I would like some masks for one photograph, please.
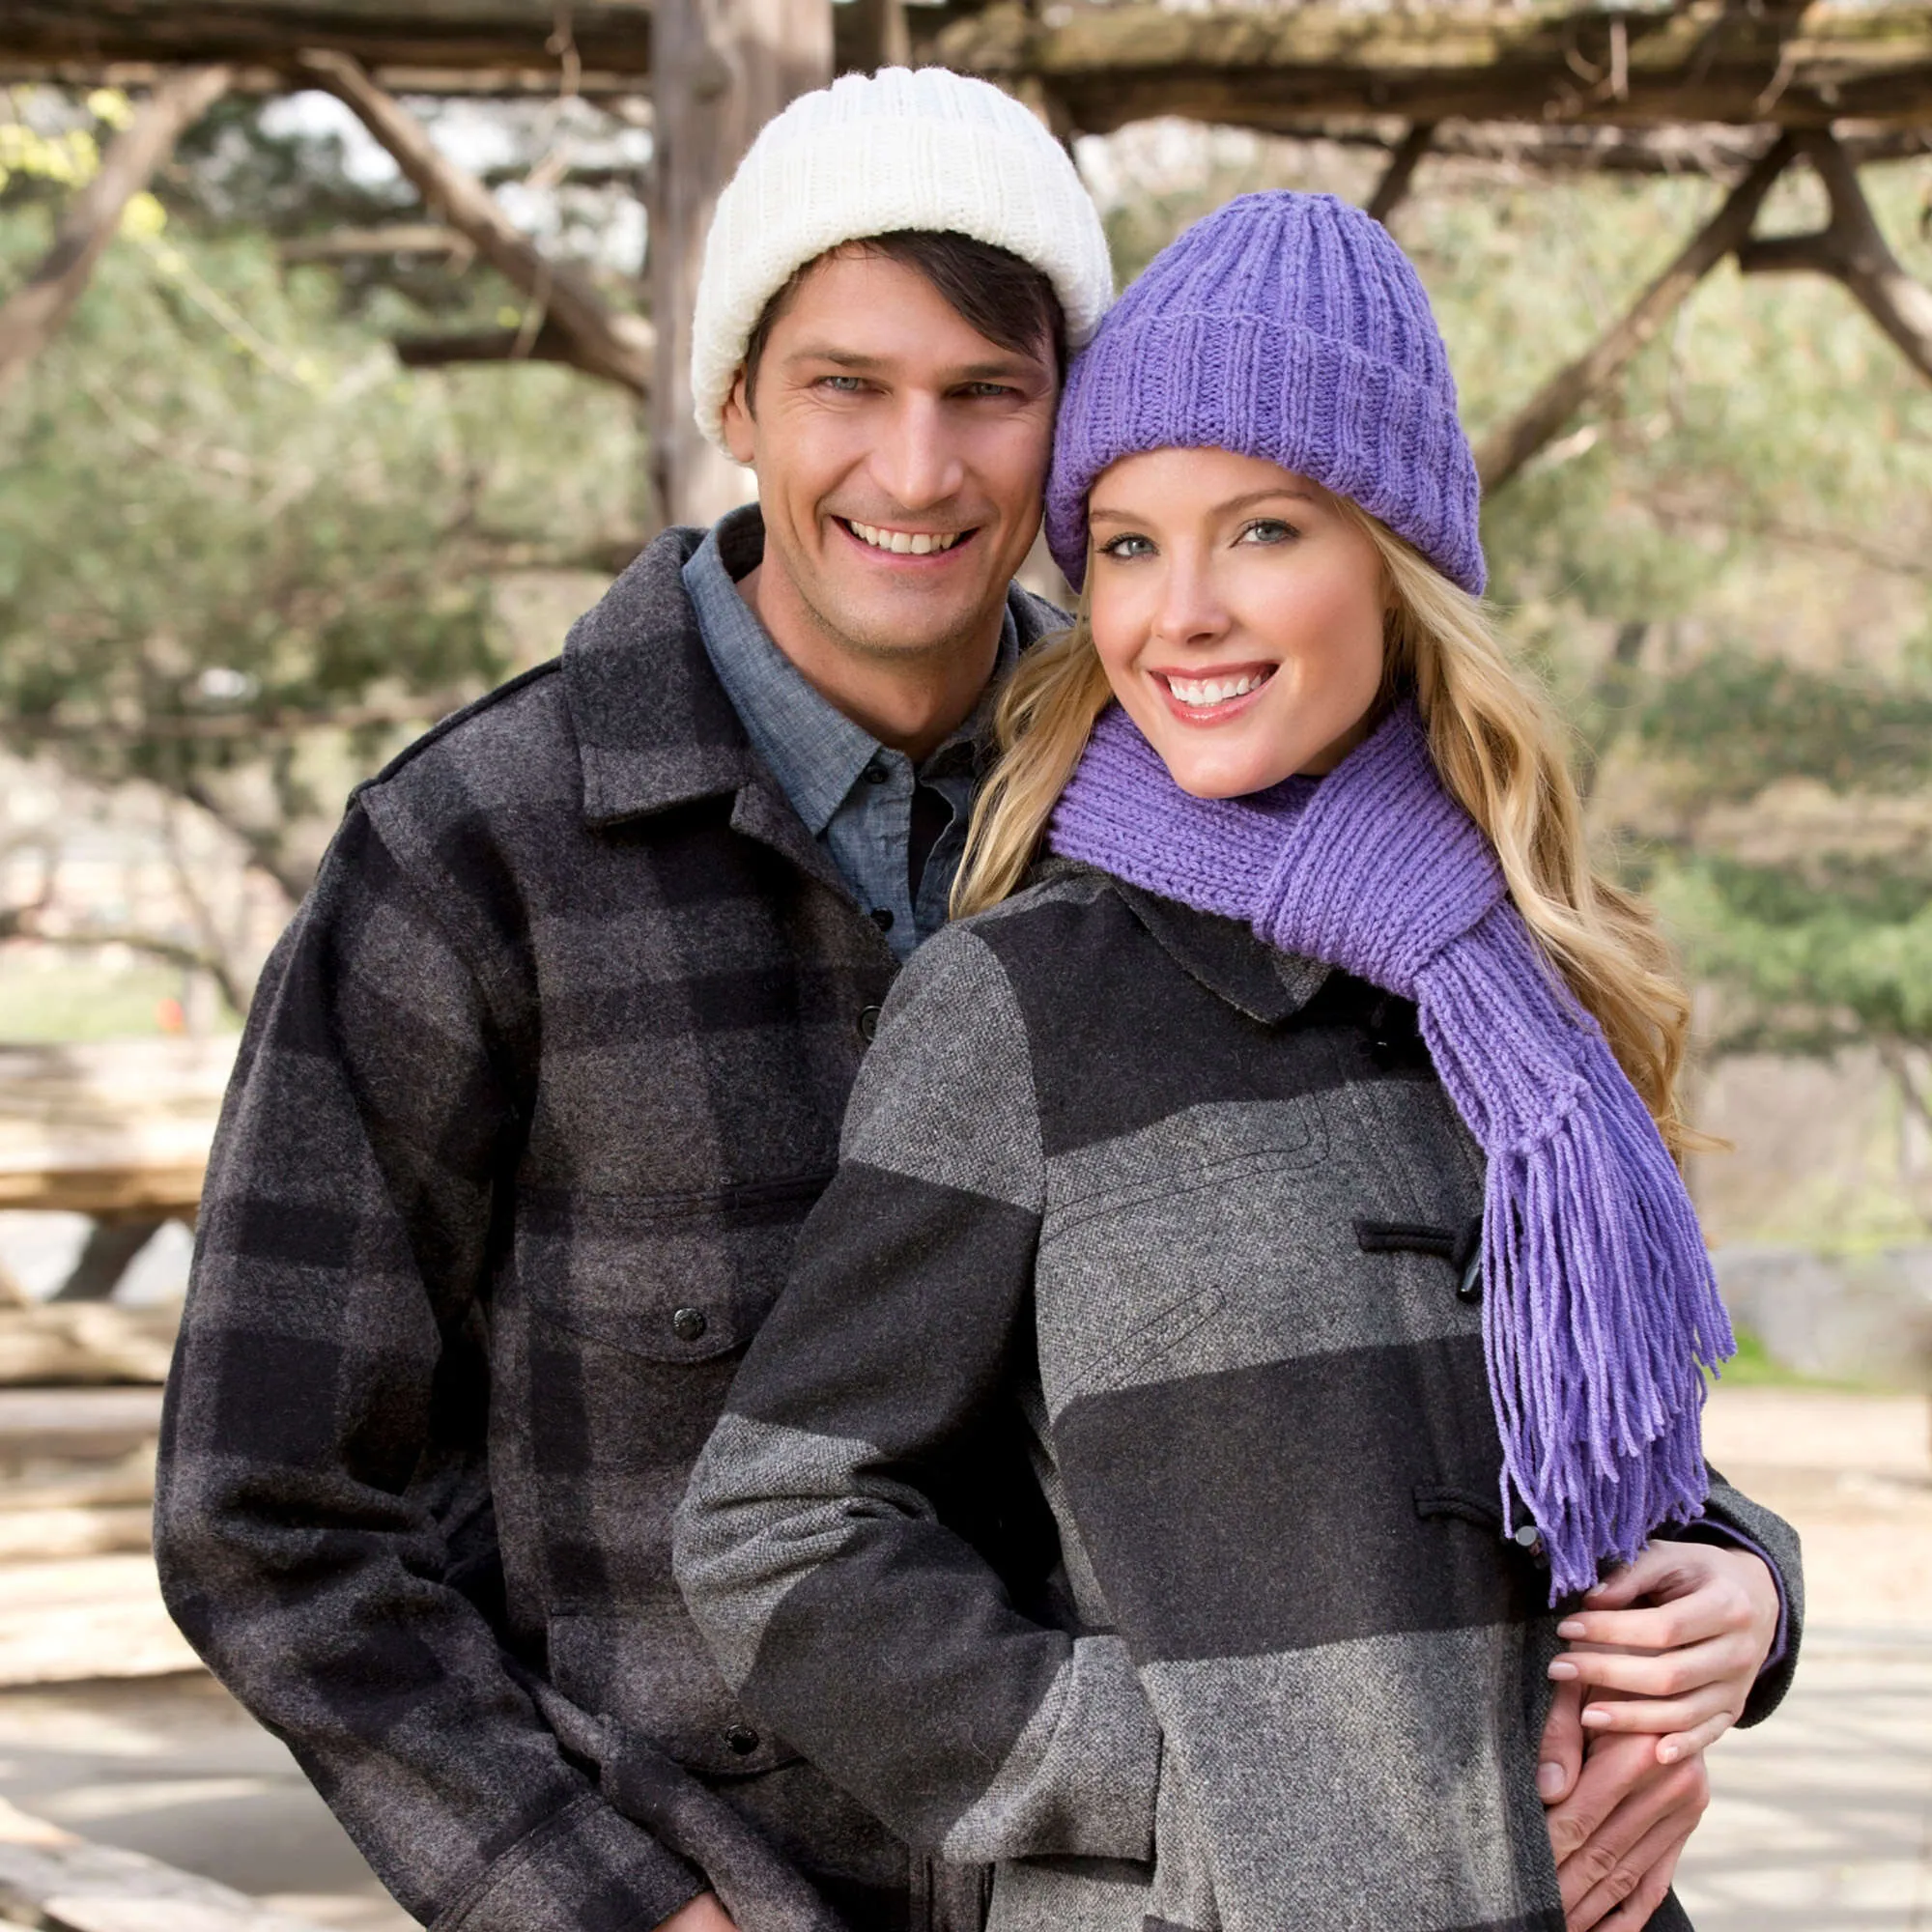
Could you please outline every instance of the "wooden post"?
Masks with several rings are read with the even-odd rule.
[[[911,65],[910,36],[902,0],[849,0],[840,9],[837,19],[838,64],[841,71],[871,72],[886,67],[902,67]]]
[[[667,523],[704,525],[755,494],[754,478],[706,443],[693,420],[690,380],[692,311],[705,239],[717,198],[759,128],[798,95],[829,83],[834,60],[830,0],[661,0],[652,16],[654,147],[649,240],[653,318],[657,326],[657,357],[652,398],[653,474],[661,515]]]

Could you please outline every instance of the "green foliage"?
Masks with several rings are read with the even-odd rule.
[[[261,234],[196,230],[177,217],[157,237],[125,239],[109,251],[71,324],[0,405],[0,741],[54,751],[70,768],[105,783],[147,778],[228,819],[265,868],[298,893],[347,784],[435,713],[496,681],[506,665],[492,608],[495,576],[511,551],[577,553],[639,525],[641,475],[633,412],[581,376],[543,365],[412,374],[401,370],[381,332],[410,318],[404,298],[387,294],[362,317],[345,317],[326,272],[283,272]],[[0,276],[14,279],[47,243],[47,212],[0,213]],[[369,720],[352,733],[299,729],[305,720]]]
[[[1744,997],[1728,1032],[1731,1046],[1821,1050],[1870,1038],[1932,1044],[1932,856],[1918,855],[1912,864],[1855,864],[1838,856],[1821,875],[1808,879],[1788,866],[1753,866],[1713,855],[1661,872],[1651,887],[1706,973]]]
[[[1722,648],[1676,672],[1649,679],[1635,718],[1637,737],[1655,754],[1694,764],[1695,785],[1708,800],[1747,800],[1782,778],[1811,778],[1842,792],[1918,790],[1932,781],[1932,680],[1886,680],[1854,671],[1831,675],[1781,661]]]

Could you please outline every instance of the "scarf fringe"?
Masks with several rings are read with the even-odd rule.
[[[1485,1355],[1504,1456],[1502,1505],[1511,1529],[1519,1495],[1540,1533],[1551,1571],[1551,1604],[1597,1583],[1602,1562],[1632,1562],[1660,1524],[1697,1518],[1709,1488],[1700,1438],[1706,1376],[1733,1351],[1733,1339],[1692,1208],[1658,1129],[1592,1020],[1555,985],[1511,906],[1491,913],[1487,947],[1446,949],[1421,975],[1419,1009],[1430,1052],[1465,1120],[1489,1151],[1483,1255]],[[1497,1056],[1497,1033],[1517,1030],[1533,1042],[1538,1104],[1528,1107],[1520,1049]],[[1484,1042],[1484,1052],[1457,1051],[1457,1041]]]

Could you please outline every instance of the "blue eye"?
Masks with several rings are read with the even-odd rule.
[[[820,386],[829,387],[838,394],[857,394],[863,386],[861,379],[848,375],[829,375],[820,379]]]
[[[1126,533],[1111,539],[1098,547],[1098,554],[1119,560],[1127,560],[1155,554],[1155,546],[1144,536],[1132,533]]]
[[[1300,534],[1293,526],[1281,520],[1264,519],[1255,521],[1244,527],[1238,540],[1265,546],[1275,546],[1293,539]]]

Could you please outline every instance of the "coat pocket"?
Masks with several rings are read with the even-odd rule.
[[[687,1195],[617,1197],[530,1191],[519,1203],[518,1275],[533,1313],[577,1335],[653,1362],[701,1362],[741,1350],[748,1344],[782,1287],[799,1226],[832,1177],[821,1172]]]
[[[513,1577],[541,1576],[542,1617],[623,1612],[675,1599],[669,1553],[670,1518],[722,1407],[739,1359],[782,1289],[798,1228],[826,1179],[816,1175],[698,1196],[627,1197],[528,1192],[519,1200],[513,1264],[494,1309],[492,1465],[506,1555]]]

